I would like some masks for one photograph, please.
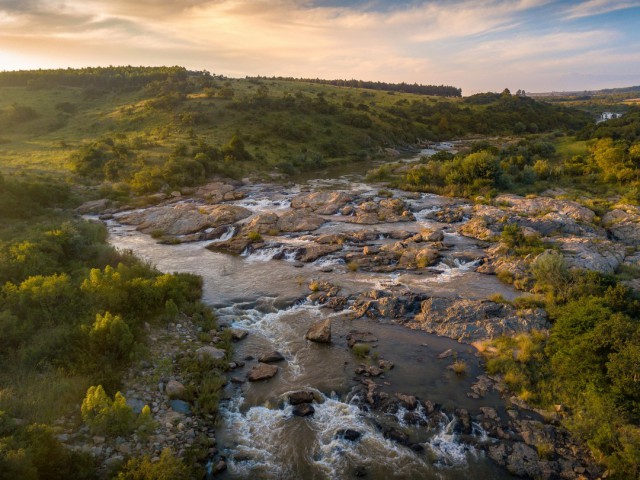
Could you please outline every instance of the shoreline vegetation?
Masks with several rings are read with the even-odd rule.
[[[142,455],[100,471],[93,455],[64,448],[58,438],[62,416],[95,439],[133,435],[144,439],[153,428],[152,405],[141,405],[137,413],[122,396],[123,378],[153,358],[165,367],[165,378],[180,376],[184,390],[175,396],[199,414],[216,417],[217,398],[230,357],[230,337],[219,330],[211,310],[201,303],[201,279],[189,274],[163,274],[126,252],[118,252],[106,244],[106,228],[78,218],[73,209],[88,199],[123,205],[154,203],[154,194],[189,193],[212,178],[283,179],[337,165],[386,161],[369,173],[367,180],[406,190],[470,198],[479,206],[500,208],[500,192],[574,200],[594,212],[593,226],[615,232],[615,225],[636,230],[633,212],[640,201],[640,108],[625,104],[623,117],[595,124],[593,99],[548,103],[508,92],[444,97],[405,93],[409,86],[381,86],[298,79],[262,78],[233,79],[176,67],[112,67],[89,69],[0,73],[0,454],[0,478],[156,478],[159,467],[171,478],[203,475],[202,461],[213,447],[203,441],[180,458],[169,450],[153,457]],[[640,275],[640,265],[628,265],[606,274],[569,268],[561,255],[524,229],[503,224],[486,239],[500,244],[499,257],[525,261],[524,275],[498,274],[498,278],[532,294],[525,298],[548,311],[552,325],[549,333],[500,338],[481,346],[489,373],[499,374],[512,393],[533,406],[561,411],[564,425],[587,446],[612,479],[638,478],[640,461],[640,339],[638,290],[632,287]],[[191,351],[169,365],[149,344],[150,336],[179,328],[202,346],[215,345],[223,354],[203,359]],[[394,150],[470,136],[487,137],[456,153],[442,151],[412,164],[397,163]],[[168,342],[178,349],[181,341],[171,333]],[[632,239],[625,248],[637,251],[638,243]]]

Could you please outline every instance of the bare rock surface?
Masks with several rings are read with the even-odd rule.
[[[509,305],[482,300],[455,299],[434,297],[421,302],[421,312],[408,323],[409,327],[452,338],[465,343],[507,335],[512,335],[527,332],[533,329],[549,329],[546,312],[541,309],[530,309],[518,311]]]
[[[277,374],[278,370],[277,366],[264,363],[260,363],[251,369],[247,375],[247,379],[251,382],[261,381],[269,379],[273,377]]]

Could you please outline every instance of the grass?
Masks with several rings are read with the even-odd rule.
[[[364,359],[368,356],[371,350],[371,346],[368,344],[360,343],[356,343],[352,348],[353,353],[357,356],[356,357]]]
[[[589,151],[587,141],[576,140],[575,137],[566,136],[562,137],[555,138],[555,142],[556,151],[559,155],[570,158],[574,156],[581,155],[587,155]]]
[[[463,360],[456,360],[452,365],[453,370],[456,375],[460,376],[464,375],[467,371],[467,365],[465,361]]]

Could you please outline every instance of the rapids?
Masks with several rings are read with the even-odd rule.
[[[341,258],[330,254],[302,267],[287,250],[288,246],[304,244],[305,240],[283,235],[275,239],[275,245],[237,256],[213,252],[203,248],[211,241],[168,245],[157,244],[152,238],[114,220],[107,220],[111,243],[119,249],[128,249],[165,272],[190,272],[204,277],[204,301],[215,307],[220,323],[249,331],[247,338],[235,344],[234,361],[247,363],[229,374],[242,379],[260,354],[277,349],[285,358],[276,377],[266,382],[227,384],[221,406],[217,439],[228,466],[222,478],[299,479],[385,478],[456,479],[512,478],[492,464],[483,453],[455,432],[453,414],[443,413],[437,423],[428,417],[422,404],[412,413],[401,407],[393,414],[376,412],[365,407],[353,388],[358,382],[353,370],[365,361],[357,358],[347,346],[346,335],[352,329],[370,332],[378,339],[373,349],[375,357],[392,361],[396,366],[377,379],[384,392],[409,394],[441,405],[446,413],[461,407],[475,412],[482,406],[505,408],[497,394],[491,393],[477,401],[466,395],[482,368],[473,348],[452,340],[411,330],[396,324],[349,317],[315,305],[306,300],[310,280],[325,280],[339,285],[348,293],[398,286],[435,295],[482,299],[495,292],[512,299],[516,293],[492,277],[473,272],[477,262],[471,259],[478,249],[473,242],[457,235],[449,225],[430,220],[427,214],[447,205],[450,199],[424,194],[418,199],[407,200],[416,216],[416,224],[376,224],[380,243],[388,242],[388,234],[394,230],[425,227],[445,229],[445,241],[453,247],[435,268],[442,273],[397,272],[388,274],[349,271]],[[314,179],[292,187],[248,186],[246,199],[233,202],[257,213],[285,211],[290,205],[290,198],[304,188],[336,187],[375,194],[377,187],[363,183],[362,176],[354,175],[327,180]],[[308,417],[295,417],[286,394],[301,389],[314,391],[320,402],[314,403],[315,413]],[[332,344],[324,345],[306,341],[304,335],[312,322],[332,316]],[[315,233],[351,232],[363,226],[343,222],[336,214]],[[452,361],[436,357],[450,348],[468,367],[467,375],[457,376],[447,367]],[[411,439],[407,446],[384,436],[385,426],[401,430]],[[483,431],[474,425],[475,443],[487,441]],[[344,438],[345,429],[360,433],[357,441]],[[237,232],[230,227],[221,240],[228,239]]]

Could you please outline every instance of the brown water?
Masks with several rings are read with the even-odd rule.
[[[359,409],[350,392],[357,381],[353,370],[362,362],[348,349],[345,336],[353,329],[372,332],[379,340],[373,350],[377,356],[392,361],[396,367],[378,380],[386,392],[411,394],[441,404],[449,413],[459,406],[475,412],[482,406],[502,406],[496,394],[477,401],[466,396],[470,386],[482,369],[472,347],[393,324],[369,320],[352,320],[304,301],[310,279],[322,279],[340,285],[347,294],[396,285],[434,295],[484,298],[496,292],[512,299],[516,293],[493,278],[473,272],[473,262],[459,262],[456,255],[480,253],[473,242],[455,234],[449,226],[424,219],[424,213],[449,203],[448,199],[427,195],[410,203],[419,221],[409,224],[377,225],[381,243],[392,229],[418,230],[423,227],[444,227],[450,230],[444,241],[453,247],[439,267],[443,274],[349,272],[339,259],[328,257],[298,269],[293,261],[271,259],[285,245],[305,241],[288,237],[275,238],[273,249],[243,256],[232,256],[206,250],[202,242],[170,246],[157,244],[151,238],[114,221],[109,222],[111,244],[129,250],[167,272],[191,272],[204,278],[204,300],[217,308],[220,321],[250,331],[248,338],[236,344],[234,358],[238,361],[277,349],[286,357],[277,376],[266,382],[227,385],[225,393],[228,400],[222,403],[217,440],[227,458],[228,469],[224,478],[305,479],[352,478],[361,467],[367,471],[367,478],[478,479],[511,478],[485,458],[476,448],[462,443],[451,430],[451,417],[444,416],[436,428],[407,424],[402,411],[392,416]],[[236,202],[256,212],[287,210],[289,198],[301,187],[252,186],[246,199]],[[324,400],[311,417],[295,418],[286,402],[288,392],[306,388],[318,392]],[[306,341],[303,336],[312,322],[332,315],[332,345],[321,345]],[[385,438],[377,425],[390,424],[404,431],[425,450],[420,453]],[[446,368],[453,360],[435,358],[449,348],[468,364],[468,373],[460,378]],[[320,230],[324,232],[348,231],[362,227],[344,223],[338,215]],[[336,180],[345,189],[375,192],[373,187],[353,181],[356,177]],[[363,435],[356,443],[336,437],[336,431],[347,428],[355,429]],[[248,360],[244,369],[235,370],[231,375],[241,378],[256,363]],[[331,265],[333,272],[321,272],[321,268]],[[316,189],[323,182],[311,182]],[[483,432],[476,430],[479,440]]]

